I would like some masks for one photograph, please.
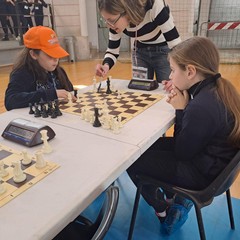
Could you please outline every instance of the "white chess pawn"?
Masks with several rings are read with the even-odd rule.
[[[12,163],[14,167],[13,172],[14,176],[13,177],[13,181],[17,183],[20,183],[26,180],[27,176],[26,175],[23,171],[21,167],[21,163],[20,161],[16,161]]]
[[[6,187],[1,183],[2,179],[0,177],[0,195],[1,195],[6,192]]]
[[[109,117],[110,116],[106,115],[104,116],[103,117],[103,124],[102,125],[104,129],[110,129],[110,122]]]
[[[119,123],[119,128],[122,128],[123,126],[122,122],[122,118],[119,114],[117,117],[118,125]]]
[[[43,157],[43,155],[42,151],[37,151],[35,154],[36,158],[36,162],[35,167],[39,169],[44,168],[47,164]]]
[[[43,145],[42,149],[41,149],[43,153],[48,153],[52,152],[52,147],[50,146],[48,141],[49,137],[47,135],[47,130],[41,130],[40,132],[42,136],[41,138],[43,141]]]
[[[117,120],[118,119],[113,119],[112,125],[112,129],[114,134],[119,134],[120,132],[119,128],[119,124]]]
[[[122,93],[119,89],[117,93],[117,99],[121,99],[122,97]]]
[[[25,148],[24,150],[23,148],[22,153],[23,157],[22,164],[25,165],[29,165],[32,161],[31,157],[29,156]]]
[[[93,92],[97,92],[96,81],[96,79],[94,75],[93,82]]]
[[[5,177],[9,174],[4,167],[4,163],[2,160],[0,163],[0,177]]]
[[[81,103],[81,93],[78,92],[77,95],[77,101],[75,102],[80,103]]]
[[[86,119],[85,118],[86,112],[86,108],[82,108],[80,117],[81,117],[82,120]]]
[[[71,106],[73,105],[72,96],[71,92],[68,92],[68,105]]]

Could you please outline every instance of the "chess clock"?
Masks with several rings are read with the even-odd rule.
[[[158,88],[159,85],[157,81],[155,80],[143,79],[145,80],[141,79],[133,79],[129,82],[128,87],[128,88],[132,89],[143,90],[150,91]]]
[[[5,129],[3,133],[2,132],[2,137],[11,141],[30,147],[43,143],[42,139],[41,138],[42,136],[40,132],[42,130],[47,130],[48,140],[54,138],[55,134],[55,133],[52,128],[46,125],[44,125],[30,121],[25,119],[18,118],[13,120],[12,120]]]

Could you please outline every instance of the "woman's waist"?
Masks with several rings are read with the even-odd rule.
[[[138,48],[146,48],[148,50],[154,50],[164,46],[167,46],[167,42],[155,43],[154,44],[144,43],[137,41],[135,45],[137,49]]]

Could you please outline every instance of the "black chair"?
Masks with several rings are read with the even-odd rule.
[[[93,222],[81,215],[79,216],[72,222],[63,229],[53,240],[102,240],[106,234],[109,229],[114,218],[118,203],[119,197],[119,188],[116,186],[110,186],[105,192],[105,197],[104,202],[97,217],[95,221]]]
[[[137,190],[133,210],[131,222],[129,231],[128,240],[132,239],[133,232],[137,213],[140,196],[143,185],[152,184],[168,191],[174,193],[191,200],[194,204],[197,218],[199,231],[201,240],[205,240],[206,239],[201,210],[204,207],[210,205],[215,197],[222,194],[226,192],[227,201],[230,221],[231,228],[235,230],[234,219],[232,209],[231,197],[230,192],[230,187],[233,183],[237,177],[240,171],[240,150],[238,152],[221,173],[216,178],[209,186],[202,190],[194,190],[186,189],[176,186],[141,175],[137,176],[139,180],[139,185],[138,183]]]

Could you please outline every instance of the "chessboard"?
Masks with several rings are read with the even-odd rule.
[[[23,171],[26,175],[26,180],[20,183],[14,182],[13,177],[13,162],[22,161],[23,155],[21,151],[18,151],[3,145],[0,145],[0,162],[3,161],[4,163],[3,168],[8,172],[8,176],[0,177],[0,183],[2,190],[4,187],[4,192],[0,193],[0,207],[1,207],[28,189],[58,168],[60,166],[54,163],[53,163],[46,160],[46,166],[40,169],[35,167],[36,161],[36,157],[29,154],[33,161],[28,165],[24,165],[21,163],[21,167]]]
[[[140,92],[123,91],[119,92],[117,91],[107,95],[106,90],[102,89],[98,92],[89,91],[79,94],[77,102],[71,103],[63,101],[59,103],[59,108],[63,112],[75,114],[80,115],[82,110],[88,108],[88,110],[94,112],[94,108],[96,107],[100,108],[104,105],[104,101],[106,101],[109,111],[110,109],[109,115],[112,115],[114,117],[120,117],[122,125],[139,114],[157,102],[161,100],[164,96],[160,94],[152,94]]]

